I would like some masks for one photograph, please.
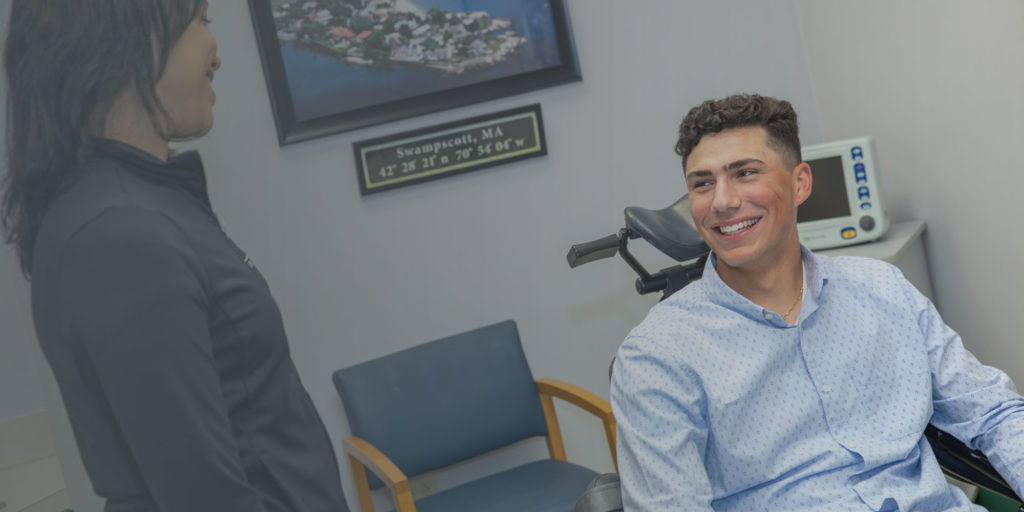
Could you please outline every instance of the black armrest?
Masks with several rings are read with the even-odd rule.
[[[953,478],[984,488],[1020,502],[1022,501],[997,472],[983,453],[969,448],[953,436],[928,424],[925,432],[925,436],[929,442],[944,473]]]

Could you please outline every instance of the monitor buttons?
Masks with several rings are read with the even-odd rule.
[[[865,167],[863,163],[858,163],[854,165],[855,177],[857,184],[866,184],[868,180],[867,179],[866,171]]]
[[[865,231],[871,231],[876,225],[876,221],[871,215],[867,215],[860,218],[859,223],[860,227]]]
[[[860,208],[863,210],[867,210],[871,209],[872,206],[870,202],[863,202],[860,204]]]
[[[847,240],[855,238],[857,234],[856,229],[852,227],[848,227],[841,230],[841,237],[843,240]]]
[[[870,199],[870,192],[868,186],[862,186],[857,189],[858,195],[858,199],[863,200]]]
[[[851,150],[851,157],[855,160],[863,160],[863,151],[861,146],[854,146]]]

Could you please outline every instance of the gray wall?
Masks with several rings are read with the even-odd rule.
[[[1002,367],[1019,385],[1024,383],[1024,349],[1018,323],[1021,313],[1020,289],[1024,289],[1024,272],[1019,271],[1024,242],[1015,223],[1024,183],[1017,152],[1024,137],[1024,70],[1024,4],[1014,0],[975,2],[939,0],[832,2],[796,0],[824,135],[828,139],[874,134],[891,216],[896,219],[921,219],[927,221],[926,242],[937,303],[948,324],[961,333],[966,346],[985,363]]]
[[[534,375],[561,378],[607,397],[607,366],[619,342],[656,299],[634,294],[632,273],[619,261],[604,261],[571,271],[563,259],[570,244],[612,233],[621,226],[623,206],[664,207],[684,192],[679,162],[672,150],[678,123],[685,110],[705,98],[752,90],[791,99],[801,115],[805,143],[820,142],[821,134],[795,7],[791,0],[713,2],[570,0],[569,7],[584,78],[581,82],[280,148],[277,144],[266,88],[245,1],[211,1],[210,14],[224,64],[217,76],[216,128],[210,135],[189,145],[200,149],[206,162],[214,204],[227,230],[252,257],[270,283],[283,312],[297,366],[336,443],[349,431],[329,377],[333,370],[449,334],[509,318],[517,320]],[[537,102],[542,104],[550,155],[363,198],[358,193],[351,142]],[[606,472],[612,469],[599,422],[560,407],[570,459]],[[525,454],[506,454],[439,476],[442,487],[485,468],[492,469]],[[69,462],[66,476],[76,510],[93,510],[73,484],[85,481],[79,469]],[[656,268],[670,264],[652,251],[640,251],[643,261]],[[341,465],[349,504],[356,505],[346,464]],[[533,445],[524,449],[530,456],[544,451]]]

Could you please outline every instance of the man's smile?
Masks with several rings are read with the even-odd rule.
[[[714,229],[723,234],[728,235],[733,235],[744,229],[754,225],[760,221],[761,217],[754,217],[731,224],[715,226]]]

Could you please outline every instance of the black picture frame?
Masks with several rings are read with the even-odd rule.
[[[438,90],[394,99],[370,100],[362,104],[321,109],[311,107],[307,99],[313,95],[295,96],[286,71],[286,57],[293,66],[299,61],[334,67],[335,77],[350,73],[384,73],[396,73],[392,84],[406,84],[397,74],[414,72],[422,76],[424,71],[409,71],[409,65],[389,66],[392,61],[383,66],[352,64],[349,56],[326,50],[326,46],[297,41],[304,36],[292,34],[283,29],[279,35],[274,5],[289,2],[288,9],[311,4],[324,7],[336,1],[374,6],[379,2],[408,3],[408,0],[323,0],[308,2],[301,0],[248,0],[275,120],[279,144],[284,145],[513,95],[566,83],[582,80],[565,0],[521,0],[524,10],[532,8],[535,20],[538,12],[551,18],[540,22],[553,24],[553,31],[545,24],[546,33],[553,33],[554,37],[541,47],[543,60],[531,61],[530,57],[511,52],[518,61],[545,67],[489,78],[473,67],[466,74],[431,71],[436,77],[430,84]],[[343,83],[331,84],[334,80],[313,80],[294,83],[312,83],[321,90],[321,97],[345,98],[345,92],[357,90]],[[277,11],[278,18],[286,18],[299,34],[306,21],[284,17],[285,7]],[[336,34],[347,36],[353,32],[330,27],[331,42]],[[388,75],[376,74],[375,80],[389,80]],[[523,48],[528,48],[528,39],[524,37]],[[373,94],[377,89],[363,88]],[[446,81],[451,81],[452,87],[445,87]],[[313,17],[318,14],[314,6]],[[432,1],[420,0],[418,4]]]

